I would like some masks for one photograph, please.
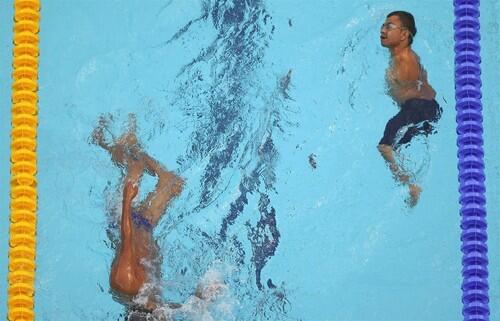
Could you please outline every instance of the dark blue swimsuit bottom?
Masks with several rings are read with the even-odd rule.
[[[433,123],[437,122],[441,116],[442,110],[438,103],[434,100],[430,100],[414,98],[406,101],[401,107],[400,111],[392,118],[388,121],[385,128],[383,137],[378,144],[382,144],[391,146],[395,149],[399,148],[401,145],[409,143],[414,136],[419,135],[428,135],[433,133],[434,131]]]
[[[131,217],[133,222],[137,228],[143,228],[148,231],[152,231],[153,227],[149,221],[138,212],[136,211],[132,211],[132,213]]]

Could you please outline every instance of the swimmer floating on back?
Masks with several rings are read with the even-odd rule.
[[[162,307],[160,288],[153,285],[160,280],[160,255],[158,246],[153,238],[153,230],[164,213],[171,200],[179,195],[183,188],[183,179],[166,169],[142,150],[135,133],[135,125],[131,126],[129,130],[111,144],[106,142],[104,138],[104,131],[107,121],[102,117],[99,125],[94,131],[92,136],[93,142],[109,152],[115,164],[124,169],[123,193],[121,223],[121,242],[112,265],[109,281],[111,287],[121,302],[127,306],[127,320],[152,320],[151,312],[156,309]],[[155,189],[147,195],[145,199],[134,205],[133,200],[137,196],[141,178],[145,172],[158,178]],[[223,287],[221,283],[204,288],[199,285],[194,296],[200,299],[206,299],[207,292],[211,297],[217,294],[208,292],[217,292]],[[146,303],[138,304],[132,300],[140,293],[147,296]],[[180,308],[181,304],[166,304],[170,308]]]
[[[402,11],[396,11],[390,13],[381,27],[380,34],[381,45],[389,49],[391,55],[389,68],[386,73],[386,78],[388,93],[398,105],[400,109],[398,113],[387,122],[383,137],[379,143],[378,148],[383,157],[387,162],[391,171],[397,180],[409,187],[409,194],[408,205],[416,206],[422,189],[415,183],[411,181],[412,174],[401,170],[395,160],[394,153],[401,145],[409,143],[414,136],[420,134],[428,135],[433,132],[432,123],[438,121],[441,115],[441,108],[435,100],[436,93],[427,81],[427,74],[420,62],[418,55],[410,48],[416,34],[416,30],[414,18],[410,13]]]

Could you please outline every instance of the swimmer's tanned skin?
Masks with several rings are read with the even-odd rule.
[[[120,293],[132,296],[137,295],[142,286],[148,281],[151,276],[143,261],[149,261],[158,256],[158,249],[152,237],[153,229],[157,224],[172,199],[182,192],[183,180],[178,176],[166,170],[156,161],[140,149],[136,136],[133,132],[127,132],[112,145],[106,143],[103,138],[103,123],[94,131],[93,138],[94,142],[110,153],[112,158],[117,164],[125,169],[122,206],[121,229],[121,243],[111,268],[110,279],[110,287]],[[145,225],[151,227],[150,229],[139,226],[132,220],[132,201],[137,196],[140,180],[145,171],[158,178],[155,190],[149,193],[145,199],[133,210],[145,220]],[[160,304],[151,297],[144,308],[152,310]]]
[[[391,57],[390,66],[387,71],[386,78],[388,89],[388,93],[400,107],[400,113],[388,122],[383,138],[379,144],[378,149],[388,165],[395,178],[409,188],[409,205],[414,206],[418,201],[422,189],[415,183],[410,181],[410,173],[404,172],[398,167],[394,155],[394,150],[398,148],[400,144],[407,143],[419,131],[423,131],[429,134],[432,127],[429,122],[438,120],[440,115],[440,108],[434,100],[436,93],[427,80],[427,73],[421,64],[418,55],[411,49],[411,44],[416,33],[416,29],[413,16],[407,12],[397,11],[388,15],[380,30],[380,37],[381,45],[389,49]],[[410,126],[407,133],[399,142],[395,141],[397,130],[405,126]],[[419,128],[414,124],[424,122],[424,129]]]
[[[108,119],[102,116],[92,135],[92,142],[110,153],[111,157],[115,164],[124,170],[122,206],[120,233],[120,240],[111,269],[109,280],[114,298],[125,306],[126,310],[125,320],[171,320],[169,316],[163,314],[161,308],[174,309],[183,308],[183,304],[168,302],[164,301],[162,294],[161,255],[159,247],[153,237],[153,231],[172,200],[180,194],[184,185],[184,180],[172,172],[167,170],[157,161],[144,152],[135,134],[135,116],[130,113],[128,131],[116,140],[108,128]],[[214,278],[208,279],[202,278],[198,284],[193,294],[187,301],[194,300],[208,304],[214,301],[227,288],[221,279]],[[140,182],[144,172],[157,178],[155,189],[148,194],[141,202],[132,202],[138,195]],[[103,136],[105,130],[112,136],[112,142],[108,143]],[[152,316],[157,311],[156,317]]]

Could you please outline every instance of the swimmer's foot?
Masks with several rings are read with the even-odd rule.
[[[104,134],[104,130],[103,126],[100,126],[100,125],[94,129],[91,136],[91,142],[96,145],[102,146],[105,145]]]
[[[184,180],[173,172],[169,171],[165,171],[158,174],[159,178],[159,184],[161,184],[161,189],[165,191],[168,196],[168,200],[172,199],[180,195],[183,189],[184,184]]]
[[[109,133],[108,127],[109,121],[110,121],[107,116],[101,115],[99,119],[98,125],[95,128],[92,133],[91,137],[91,141],[92,143],[100,146],[106,149],[110,149],[110,145],[106,140],[104,132],[106,129]]]
[[[422,190],[418,185],[414,184],[409,184],[409,196],[405,203],[407,203],[409,207],[413,207],[417,205],[420,195],[420,194],[422,191]]]
[[[131,182],[132,181],[128,181],[125,183],[124,190],[124,201],[127,202],[131,202],[135,197],[138,193],[138,187],[137,183]]]

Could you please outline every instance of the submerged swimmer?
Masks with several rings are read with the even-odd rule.
[[[380,33],[381,45],[389,49],[391,55],[389,68],[386,73],[386,78],[388,93],[398,105],[400,109],[398,113],[387,122],[383,137],[380,141],[378,147],[381,154],[388,164],[391,171],[397,180],[409,187],[409,197],[408,202],[410,206],[416,205],[422,189],[415,183],[411,181],[412,173],[402,171],[397,165],[394,153],[401,145],[409,143],[413,137],[419,134],[429,135],[433,132],[432,123],[438,121],[441,115],[441,109],[435,99],[436,93],[427,81],[427,73],[421,64],[419,56],[412,50],[411,45],[416,34],[416,30],[414,18],[410,13],[402,11],[390,12],[381,28]]]
[[[109,152],[115,164],[124,169],[122,209],[121,222],[121,242],[111,267],[110,286],[117,299],[127,307],[127,316],[125,320],[156,320],[151,313],[156,309],[164,307],[173,308],[179,308],[183,305],[172,303],[163,304],[161,297],[161,290],[159,286],[161,258],[158,246],[153,238],[153,230],[166,210],[170,202],[181,193],[183,186],[183,179],[166,169],[142,150],[133,128],[123,135],[112,144],[107,143],[104,138],[104,130],[107,122],[102,118],[99,125],[93,132],[93,142]],[[145,172],[158,178],[155,189],[147,195],[145,199],[137,203],[132,202],[138,193],[141,178]],[[223,288],[221,284],[214,285],[199,285],[194,296],[203,300],[212,298],[215,292]],[[146,298],[140,305],[135,299],[138,295]]]

